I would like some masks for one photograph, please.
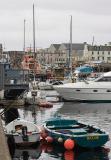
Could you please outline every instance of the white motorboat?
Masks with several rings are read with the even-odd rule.
[[[111,102],[111,71],[106,73],[97,78],[93,81],[86,81],[86,80],[74,83],[68,83],[61,85],[54,86],[55,89],[57,90],[61,97],[63,97],[64,100],[71,101],[88,102]]]
[[[28,146],[38,143],[40,140],[40,130],[38,126],[31,122],[27,121],[23,119],[18,118],[16,119],[5,126],[5,131],[7,138],[11,136],[12,138],[13,136],[13,140],[16,145],[23,146]]]

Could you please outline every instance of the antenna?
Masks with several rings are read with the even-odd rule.
[[[94,43],[95,40],[93,35],[92,45],[93,47]]]

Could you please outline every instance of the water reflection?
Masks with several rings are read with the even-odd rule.
[[[92,125],[95,125],[103,129],[109,133],[110,138],[111,140],[111,103],[107,104],[104,103],[100,104],[101,103],[96,104],[78,103],[71,103],[65,102],[64,104],[62,103],[54,103],[54,104],[53,108],[41,108],[37,106],[27,106],[24,108],[18,109],[19,111],[20,117],[33,122],[37,124],[38,125],[42,125],[44,121],[54,116],[56,115],[54,114],[59,114],[63,117],[75,119],[82,121],[86,124],[86,122]],[[63,148],[54,146],[53,145],[41,144],[40,146],[35,149],[23,149],[19,151],[19,152],[15,150],[12,155],[13,155],[13,160],[30,160],[34,159],[43,160],[58,160],[56,159],[65,160],[111,160],[111,154],[106,149],[100,150],[95,150],[75,151],[65,151]],[[109,141],[105,146],[109,148],[111,148],[111,141]],[[32,152],[34,157],[35,155],[35,158],[30,156]],[[18,153],[20,153],[19,156],[21,157],[17,157]]]
[[[12,160],[34,160],[35,158],[35,160],[39,158],[41,155],[41,153],[42,151],[40,146],[36,147],[38,148],[27,148],[25,149],[21,148],[17,148],[13,151]]]
[[[30,106],[28,106],[24,108],[19,109],[19,111],[21,118],[26,118],[24,119],[32,121],[39,125],[43,125],[41,124],[49,118],[53,117],[56,112],[63,106],[63,103],[54,103],[53,108],[45,108],[39,107],[35,105],[34,107],[34,105]]]
[[[35,159],[42,160],[58,160],[56,159],[65,160],[109,160],[108,153],[109,150],[104,148],[102,148],[98,150],[78,150],[72,151],[74,150],[69,151],[65,150],[61,147],[49,144],[43,143],[36,148],[32,149],[25,149],[19,148],[15,149],[14,153],[12,157],[12,160],[37,160]]]

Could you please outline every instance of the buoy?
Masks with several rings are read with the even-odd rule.
[[[73,149],[75,144],[73,140],[71,139],[67,139],[64,143],[64,145],[65,149],[69,150]]]
[[[53,138],[49,136],[47,136],[46,140],[48,143],[52,143],[53,142]]]
[[[63,141],[63,140],[60,136],[58,139],[59,144],[60,143],[64,142]]]
[[[64,159],[67,160],[74,160],[74,152],[72,150],[68,151],[70,150],[66,150],[64,154]]]

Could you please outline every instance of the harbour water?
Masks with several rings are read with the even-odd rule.
[[[20,114],[21,117],[26,119],[32,121],[38,125],[42,125],[44,121],[56,115],[59,115],[63,117],[75,119],[79,120],[83,122],[91,124],[101,128],[108,132],[110,137],[111,137],[111,103],[95,103],[91,104],[85,103],[71,103],[67,102],[63,103],[61,102],[59,103],[54,103],[54,104],[53,108],[40,108],[36,106],[29,106],[31,107],[26,106],[25,108],[19,108],[18,110]],[[48,145],[43,143],[36,147],[37,148],[29,149],[24,149],[26,148],[18,149],[14,149],[16,150],[12,152],[12,160],[37,160],[35,159],[42,160],[59,160],[57,159],[64,160],[111,160],[111,150],[110,152],[111,145],[111,141],[110,141],[100,150],[82,150],[75,151],[77,150],[71,151],[66,151],[58,146]]]

